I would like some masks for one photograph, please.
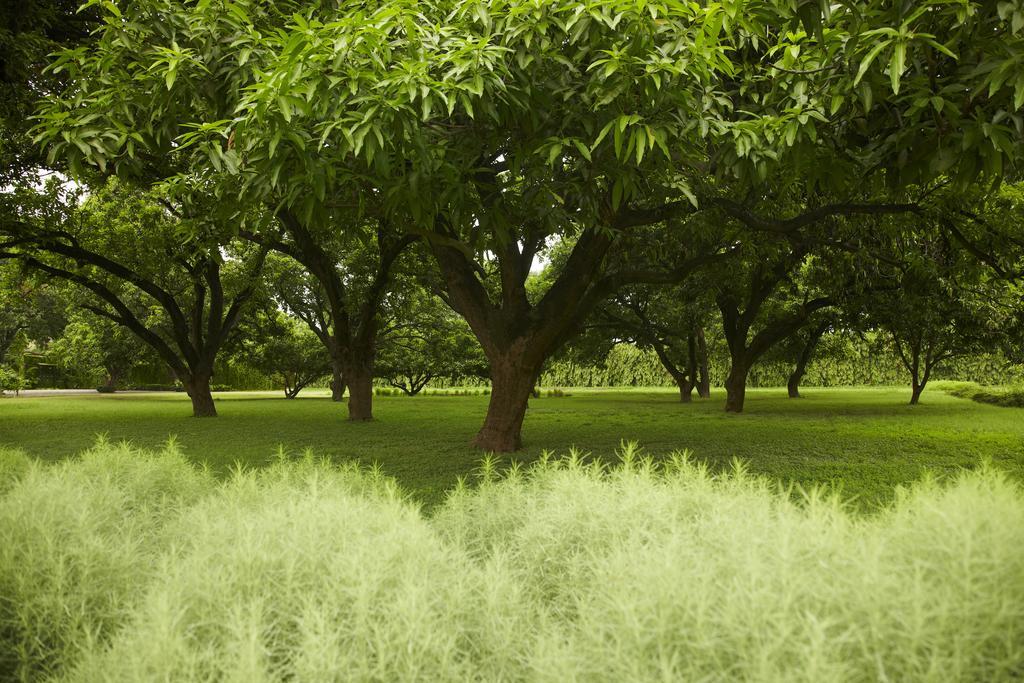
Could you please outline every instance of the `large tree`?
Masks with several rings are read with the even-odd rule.
[[[240,215],[260,206],[273,219],[246,225],[239,231],[246,239],[292,258],[313,278],[303,302],[294,298],[303,318],[322,341],[332,360],[336,399],[349,389],[349,417],[353,420],[371,420],[373,364],[383,308],[397,258],[415,238],[405,233],[403,216],[381,210],[381,199],[366,179],[310,167],[302,176],[247,174],[241,186],[236,176],[225,180],[219,172],[242,173],[254,165],[237,154],[242,138],[187,145],[197,134],[234,116],[280,46],[274,37],[298,12],[334,13],[335,2],[304,0],[268,3],[251,0],[234,1],[227,10],[217,3],[180,3],[148,0],[118,5],[92,1],[86,6],[102,12],[104,24],[94,49],[64,52],[50,70],[67,76],[70,85],[43,108],[39,134],[54,158],[66,159],[74,172],[89,164],[148,182],[174,183],[181,172],[204,176],[208,193],[219,201],[236,204]],[[267,140],[271,155],[283,140],[286,144],[305,144],[293,134]]]
[[[911,377],[911,405],[917,404],[936,368],[949,359],[996,348],[1018,303],[1005,280],[997,277],[967,250],[936,227],[920,221],[898,221],[889,240],[889,253],[897,261],[876,263],[871,276],[884,285],[869,289],[856,300],[862,311],[862,324],[882,330]]]
[[[231,230],[206,219],[217,212],[212,206],[191,219],[182,212],[200,211],[200,206],[181,206],[164,197],[140,194],[114,182],[90,188],[90,196],[81,203],[78,193],[62,189],[59,183],[51,182],[43,192],[24,186],[4,199],[18,202],[20,220],[0,226],[0,258],[13,259],[41,274],[76,284],[93,298],[84,308],[129,329],[165,361],[186,388],[196,417],[216,416],[216,408],[209,388],[217,355],[229,342],[244,311],[257,288],[266,250],[230,239]]]
[[[268,230],[244,232],[249,239],[287,256],[299,269],[279,262],[273,287],[280,302],[307,325],[323,344],[331,361],[333,396],[339,401],[347,386],[349,393],[349,419],[356,421],[372,419],[373,381],[377,347],[386,325],[387,294],[393,292],[392,281],[396,264],[403,251],[415,240],[411,235],[396,235],[386,220],[380,219],[364,233],[356,232],[315,230],[294,214],[282,209],[280,213],[281,231],[276,234]]]
[[[848,201],[810,203],[793,216],[765,218],[743,203],[754,186],[770,178],[781,187],[792,174],[813,188],[855,182],[863,188],[893,187],[948,171],[967,181],[982,171],[995,178],[1020,156],[1020,130],[1013,125],[1024,91],[1015,60],[1021,46],[1016,10],[931,0],[913,5],[870,0],[845,4],[759,0],[707,4],[610,0],[556,0],[312,3],[284,25],[273,23],[296,9],[292,2],[270,11],[253,2],[233,3],[228,13],[207,2],[180,6],[149,0],[110,10],[97,51],[65,57],[61,66],[75,70],[76,85],[45,114],[44,137],[70,158],[132,167],[150,138],[167,153],[178,144],[241,176],[236,189],[291,212],[306,226],[328,220],[335,203],[362,205],[425,238],[453,306],[466,318],[489,358],[494,392],[477,444],[492,451],[516,449],[530,391],[544,362],[577,328],[596,303],[625,283],[677,280],[700,262],[682,263],[667,272],[636,271],[607,258],[614,245],[637,228],[695,211],[722,210],[754,230],[777,231],[862,207]],[[532,300],[525,287],[534,256],[556,235],[573,236],[574,251],[542,297]],[[192,105],[213,83],[214,104]]]

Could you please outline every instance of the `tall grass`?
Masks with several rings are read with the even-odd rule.
[[[802,498],[741,470],[718,476],[680,456],[660,467],[625,447],[621,466],[604,468],[576,455],[498,474],[494,460],[485,461],[477,481],[461,486],[428,518],[380,472],[332,467],[308,457],[257,471],[239,470],[222,482],[189,467],[172,448],[156,456],[102,443],[76,461],[45,467],[13,454],[0,454],[0,472],[15,471],[0,498],[0,669],[11,681],[59,676],[69,680],[500,680],[999,681],[1024,677],[1024,491],[988,467],[944,483],[928,480],[900,493],[895,504],[871,516],[850,512],[839,499],[812,492]]]

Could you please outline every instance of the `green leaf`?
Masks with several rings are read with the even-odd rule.
[[[853,85],[855,87],[857,86],[870,67],[872,63],[881,51],[887,47],[892,41],[890,40],[886,40],[876,45],[867,55],[861,63],[859,67],[858,72],[854,80]]]
[[[581,141],[577,139],[572,139],[573,144],[580,153],[588,162],[592,162],[591,152],[589,148]]]
[[[894,94],[899,94],[900,80],[905,69],[906,49],[906,44],[901,41],[897,41],[894,50],[889,66],[891,84]]]
[[[562,142],[557,142],[552,144],[549,150],[547,160],[547,164],[550,166],[554,166],[554,161],[558,158],[562,151],[563,147]]]

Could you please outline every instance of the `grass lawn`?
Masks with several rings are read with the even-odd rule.
[[[916,480],[926,471],[944,473],[975,465],[984,458],[1024,479],[1024,412],[956,398],[930,387],[918,407],[907,406],[908,390],[903,388],[807,389],[802,400],[788,400],[781,389],[748,391],[747,413],[729,416],[723,412],[724,393],[718,390],[710,401],[681,404],[675,390],[572,390],[570,397],[532,399],[524,430],[525,450],[504,459],[530,463],[545,449],[561,454],[574,446],[601,458],[612,458],[621,440],[635,440],[654,457],[689,448],[694,457],[720,467],[739,457],[755,472],[802,485],[833,484],[867,508],[892,498],[894,486]],[[180,394],[128,394],[0,399],[0,446],[16,447],[45,460],[70,456],[92,445],[99,433],[143,447],[157,447],[173,435],[189,457],[224,473],[235,461],[256,466],[270,461],[279,446],[294,454],[308,448],[336,460],[375,462],[427,505],[437,504],[459,476],[474,472],[482,454],[467,445],[483,420],[487,396],[376,397],[374,423],[347,423],[343,407],[316,393],[289,402],[273,394],[235,393],[218,395],[218,419],[191,419],[188,401]]]

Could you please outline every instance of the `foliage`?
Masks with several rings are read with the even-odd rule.
[[[295,398],[302,389],[322,378],[330,372],[330,360],[324,347],[317,335],[299,320],[278,312],[263,319],[264,324],[249,328],[250,334],[241,344],[240,355],[249,366],[271,378],[283,388],[286,398]]]
[[[231,342],[240,318],[255,292],[266,249],[239,242],[218,216],[198,212],[194,203],[186,207],[158,189],[144,192],[111,178],[100,186],[67,188],[52,180],[41,189],[22,184],[0,199],[18,209],[18,220],[0,224],[0,233],[11,248],[3,256],[17,260],[42,276],[75,285],[88,300],[82,304],[86,309],[128,329],[151,348],[171,368],[193,397],[195,415],[214,415],[215,411],[207,389],[217,354]]]
[[[891,506],[868,518],[853,514],[836,498],[812,490],[799,499],[740,468],[717,476],[679,454],[659,467],[626,445],[615,468],[589,463],[577,453],[498,476],[494,461],[483,461],[476,486],[460,486],[429,519],[408,503],[393,482],[374,471],[334,467],[308,457],[256,471],[238,470],[222,482],[192,469],[174,449],[155,456],[101,443],[81,459],[48,466],[27,463],[17,453],[0,455],[15,480],[0,497],[0,583],[15,600],[2,603],[4,669],[22,677],[66,676],[76,680],[198,679],[242,675],[248,680],[291,678],[377,680],[548,679],[642,680],[689,679],[848,681],[884,675],[901,680],[930,680],[936,670],[950,681],[1011,680],[1020,673],[1024,617],[1024,491],[990,468],[960,474],[945,484],[928,479],[901,493]]]
[[[37,139],[76,170],[88,164],[129,174],[189,169],[215,197],[271,210],[291,234],[312,224],[365,243],[396,228],[425,242],[453,307],[466,319],[489,359],[495,398],[476,443],[494,450],[516,449],[528,395],[546,360],[577,331],[594,305],[621,286],[681,278],[680,268],[652,273],[606,257],[640,230],[699,213],[710,223],[736,222],[755,232],[780,234],[836,216],[921,209],[907,192],[948,177],[960,188],[978,179],[990,185],[1013,173],[1021,157],[1023,80],[1018,74],[1022,35],[1017,4],[931,1],[906,5],[877,0],[843,3],[750,0],[722,3],[554,0],[300,3],[232,2],[228,12],[214,2],[175,4],[154,0],[120,4],[91,0],[104,22],[93,48],[62,52],[50,72],[68,76],[68,86],[41,105]],[[526,287],[533,258],[559,239],[573,240],[572,253],[542,294]],[[362,357],[344,372],[367,394],[371,358]],[[783,219],[771,207],[790,186],[795,218]]]
[[[482,379],[487,377],[488,365],[477,341],[466,323],[437,297],[423,291],[407,293],[402,305],[391,312],[391,322],[378,352],[375,369],[376,376],[409,395],[415,395],[436,379],[456,385],[468,378]]]
[[[45,341],[58,334],[64,323],[62,294],[55,287],[31,279],[18,264],[10,261],[0,260],[0,364],[5,362],[8,352],[18,337],[22,334],[30,339]]]
[[[77,311],[72,313],[60,337],[52,341],[47,348],[47,356],[56,361],[72,386],[97,386],[102,383],[103,387],[112,390],[123,387],[123,382],[127,380],[133,367],[148,360],[150,352],[143,342],[128,329],[109,320],[83,311]]]
[[[946,392],[957,397],[970,399],[978,402],[991,404],[1003,407],[1016,408],[1024,408],[1024,390],[1020,386],[1002,387],[983,387],[973,383],[959,383],[943,387]]]
[[[60,75],[46,72],[50,54],[59,50],[76,48],[88,42],[90,31],[98,25],[98,13],[93,8],[78,12],[81,3],[76,0],[19,0],[16,10],[13,3],[9,3],[0,14],[0,187],[34,170],[42,161],[42,156],[28,134],[34,104],[37,99],[64,87]]]

